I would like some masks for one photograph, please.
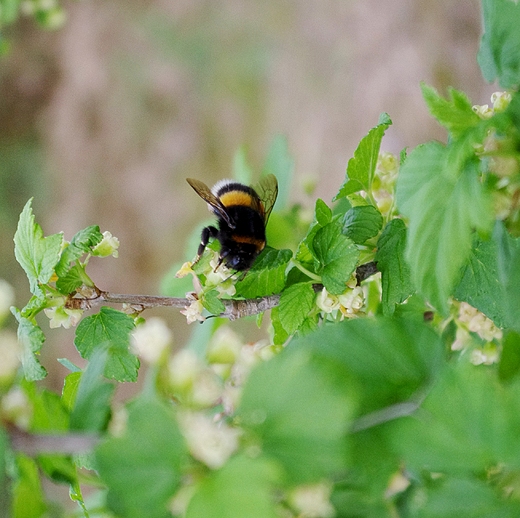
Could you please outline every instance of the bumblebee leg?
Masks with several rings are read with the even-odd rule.
[[[210,238],[216,238],[218,234],[218,229],[212,226],[204,227],[201,234],[201,241],[197,252],[197,256],[193,264],[196,264],[200,259],[208,243]]]

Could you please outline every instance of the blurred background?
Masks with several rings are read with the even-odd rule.
[[[23,306],[29,295],[26,278],[14,259],[12,240],[19,214],[26,201],[33,196],[36,218],[47,234],[63,231],[69,240],[76,231],[94,223],[121,239],[119,259],[91,260],[90,274],[100,288],[120,293],[159,294],[161,280],[175,262],[185,260],[187,235],[208,215],[205,206],[184,180],[192,176],[210,184],[230,175],[235,152],[242,145],[257,175],[275,135],[285,134],[295,165],[291,199],[312,208],[318,195],[329,203],[344,178],[345,167],[360,139],[377,123],[380,112],[388,112],[393,121],[382,148],[394,152],[434,138],[445,139],[444,133],[427,113],[418,86],[422,80],[444,92],[449,85],[466,92],[474,104],[486,104],[494,88],[484,83],[476,62],[480,33],[480,3],[476,0],[392,0],[311,0],[307,1],[197,0],[82,0],[62,3],[67,20],[58,30],[44,30],[30,17],[22,18],[1,32],[12,48],[0,61],[0,275],[15,286],[18,305]],[[163,310],[181,341],[188,331],[185,318],[170,310]],[[304,183],[316,183],[313,195],[304,194]]]

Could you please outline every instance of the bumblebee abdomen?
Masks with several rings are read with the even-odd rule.
[[[248,207],[258,212],[263,218],[263,205],[257,193],[251,187],[229,180],[222,180],[215,185],[212,190],[213,193],[227,209],[236,206]]]

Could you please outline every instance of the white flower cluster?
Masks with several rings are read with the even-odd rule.
[[[353,277],[347,283],[347,288],[344,293],[337,295],[330,294],[324,287],[317,297],[316,302],[317,305],[323,313],[328,314],[334,317],[340,312],[340,319],[356,317],[361,313],[365,305],[365,293],[363,287],[357,285],[357,280]]]
[[[488,119],[492,117],[495,113],[499,113],[505,111],[511,100],[511,94],[508,92],[494,92],[491,96],[492,108],[488,104],[480,105],[474,105],[472,108],[475,113],[482,119]]]
[[[320,483],[298,486],[288,495],[288,502],[297,514],[298,517],[307,518],[332,518],[336,515],[336,511],[330,501],[330,497],[332,492],[332,485],[324,482]]]
[[[235,278],[235,273],[224,265],[220,263],[218,252],[212,251],[212,257],[208,263],[207,267],[200,273],[206,277],[204,290],[208,290],[216,289],[219,295],[232,296],[237,292],[234,284]],[[186,295],[190,303],[180,312],[187,317],[187,323],[190,324],[196,321],[204,321],[205,317],[202,314],[204,308],[200,299],[203,289],[197,276],[193,269],[193,262],[185,262],[176,274],[176,277],[180,278],[192,274],[195,291]]]
[[[489,365],[495,363],[499,360],[499,352],[496,341],[502,339],[502,331],[488,317],[466,302],[461,302],[459,306],[458,318],[456,320],[457,328],[456,335],[456,339],[452,345],[452,350],[463,350],[472,344],[471,332],[477,334],[482,340],[486,342],[483,347],[474,348],[471,353],[471,362],[476,365],[483,364]]]
[[[227,416],[231,414],[238,403],[243,385],[253,365],[273,354],[264,342],[245,345],[229,326],[223,325],[215,333],[207,348],[206,357],[207,363],[192,350],[184,349],[176,353],[168,362],[167,373],[170,387],[181,408],[179,419],[182,431],[192,455],[212,469],[220,468],[238,447],[241,429],[227,424]],[[221,405],[223,410],[219,413],[215,413],[216,405]]]

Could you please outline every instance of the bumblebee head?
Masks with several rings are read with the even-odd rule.
[[[227,267],[234,270],[238,271],[242,271],[247,270],[253,265],[255,259],[258,254],[249,250],[235,250],[233,251],[229,250],[221,254],[222,258]]]

